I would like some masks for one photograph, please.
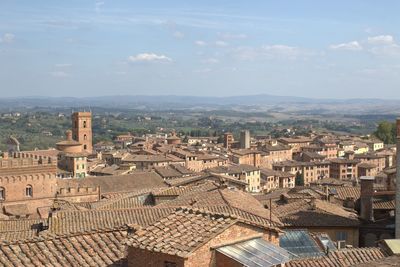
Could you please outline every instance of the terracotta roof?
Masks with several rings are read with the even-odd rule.
[[[26,204],[12,204],[10,205],[6,205],[4,206],[4,210],[5,214],[15,216],[25,216],[31,214],[31,211],[30,213]]]
[[[109,209],[111,210],[136,208],[143,207],[147,207],[152,204],[150,200],[150,195],[148,194],[138,196],[136,193],[130,193],[132,194],[127,194],[121,197],[108,199],[104,199],[100,201],[91,203],[90,208],[93,209],[101,209],[105,210]]]
[[[60,235],[65,234],[79,233],[97,230],[110,229],[115,229],[126,225],[133,224],[144,226],[146,226],[156,221],[172,212],[174,208],[165,208],[149,207],[147,208],[124,209],[118,210],[98,210],[76,211],[64,211],[56,213],[49,221],[49,232]]]
[[[362,168],[369,169],[377,168],[377,165],[372,163],[364,162],[362,164],[361,162],[358,166],[358,168]]]
[[[0,241],[10,241],[23,240],[32,238],[36,236],[39,228],[40,228],[40,224],[47,225],[47,220],[35,219],[36,220],[26,219],[22,219],[18,220],[0,220]]]
[[[391,267],[400,266],[400,255],[394,255],[392,256],[383,258],[376,260],[372,262],[365,263],[361,263],[353,266],[358,267]]]
[[[204,179],[205,177],[205,175],[194,175],[196,176],[184,177],[180,178],[176,178],[168,179],[164,181],[165,183],[171,186],[181,186],[197,182]]]
[[[126,247],[124,243],[127,236],[127,231],[119,230],[121,231],[108,231],[67,236],[39,238],[34,240],[4,244],[0,245],[0,265],[5,266],[98,266],[126,266]]]
[[[164,178],[181,177],[182,175],[182,174],[173,168],[169,167],[156,167],[155,170],[160,176]]]
[[[157,173],[153,172],[138,172],[140,171],[125,175],[102,176],[94,177],[88,177],[81,179],[65,179],[58,182],[61,184],[59,187],[93,187],[100,186],[101,193],[122,192],[127,192],[144,189],[166,187],[166,186],[161,177]]]
[[[168,162],[172,160],[170,158],[160,155],[134,155],[130,154],[124,158],[123,157],[123,161],[132,162]]]
[[[340,206],[324,201],[318,199],[314,199],[314,205],[313,200],[307,199],[300,199],[286,204],[281,204],[275,205],[273,212],[277,215],[284,225],[289,226],[307,227],[332,226],[347,226],[352,227],[360,225],[357,215],[354,213],[346,210]],[[275,203],[281,203],[279,201]]]
[[[348,198],[352,198],[355,200],[359,199],[360,197],[361,192],[361,188],[359,187],[341,186],[337,186],[339,187],[331,187],[336,189],[337,195],[336,197],[341,200],[345,200]]]
[[[203,244],[219,234],[239,221],[231,216],[194,209],[183,208],[177,210],[173,213],[144,229],[138,230],[128,241],[128,245],[133,247],[172,255],[176,255],[180,257],[185,257]]]
[[[188,206],[207,209],[213,206],[225,206],[235,208],[252,215],[264,218],[269,221],[271,227],[273,227],[282,225],[280,221],[273,213],[271,222],[269,210],[265,208],[260,202],[251,195],[240,190],[224,188],[211,188],[203,187],[203,191],[199,190],[195,190],[182,194],[173,200],[161,203],[156,207],[177,207]]]
[[[373,199],[373,209],[376,210],[395,210],[395,200],[389,200]]]
[[[295,260],[287,263],[285,266],[290,267],[346,267],[355,266],[356,264],[363,263],[371,262],[385,257],[385,255],[381,249],[377,248],[354,248],[352,249],[347,249],[337,250],[329,253],[329,255],[318,258],[312,258],[299,260]]]
[[[152,194],[155,196],[177,196],[190,192],[202,192],[217,189],[218,187],[215,183],[211,182],[207,182],[197,185],[192,185],[177,187],[171,187],[161,191]]]

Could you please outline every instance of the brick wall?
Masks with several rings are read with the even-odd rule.
[[[263,235],[263,239],[264,239],[276,245],[279,244],[278,234],[274,232],[267,232],[263,229],[257,227],[239,223],[238,223],[231,226],[223,232],[218,235],[190,254],[188,258],[186,259],[176,256],[139,249],[130,247],[128,250],[128,266],[131,267],[147,266],[158,267],[164,267],[165,261],[174,262],[177,267],[191,267],[226,266],[242,266],[240,265],[231,265],[232,262],[225,258],[221,258],[222,262],[218,262],[218,265],[216,265],[218,257],[216,252],[213,247],[231,243],[236,241],[243,240],[252,236]],[[219,265],[220,263],[226,265]]]
[[[131,267],[164,267],[166,262],[172,262],[176,263],[176,267],[184,267],[184,259],[179,257],[166,254],[153,252],[146,250],[135,248],[130,247],[128,250],[128,266]]]
[[[214,266],[216,262],[216,258],[215,251],[210,249],[213,247],[228,243],[234,242],[236,240],[242,240],[251,236],[258,234],[264,234],[263,238],[268,241],[271,241],[272,243],[277,244],[278,240],[277,234],[273,235],[270,239],[269,232],[264,235],[265,231],[257,227],[247,225],[239,223],[232,226],[227,229],[222,233],[218,235],[198,249],[192,253],[185,263],[184,267],[191,267]]]

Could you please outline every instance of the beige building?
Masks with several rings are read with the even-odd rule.
[[[261,185],[261,175],[259,169],[251,165],[241,164],[242,165],[226,166],[222,166],[214,168],[209,169],[209,172],[219,174],[231,176],[239,180],[243,181],[247,183],[246,191],[251,192],[259,192],[262,190]]]

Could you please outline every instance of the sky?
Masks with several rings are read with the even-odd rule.
[[[282,0],[278,1],[260,0],[213,0],[191,1],[161,0],[157,1],[109,0],[92,1],[84,0],[42,1],[0,0],[0,92],[2,97],[29,96],[56,96],[161,95],[224,96],[263,94],[325,98],[369,98],[400,99],[400,1],[348,0],[325,1],[309,0]]]

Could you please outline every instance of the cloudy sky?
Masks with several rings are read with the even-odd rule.
[[[128,94],[165,94],[215,96],[254,94],[267,94],[300,96],[324,98],[400,98],[400,1],[348,0],[325,1],[305,0],[258,1],[230,0],[176,1],[172,0],[146,1],[103,0],[99,1],[77,0],[52,1],[32,0],[22,1],[0,0],[0,92],[2,96],[82,96]]]

